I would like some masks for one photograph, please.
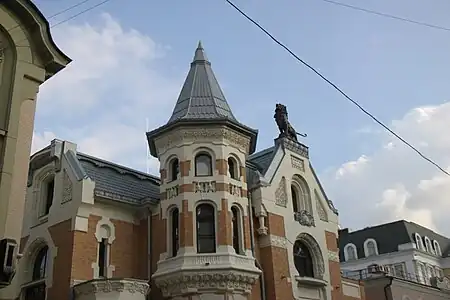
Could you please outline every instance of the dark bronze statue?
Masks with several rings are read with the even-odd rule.
[[[301,136],[306,137],[306,134],[301,134],[297,132],[296,131],[290,123],[288,119],[288,114],[286,106],[278,103],[276,106],[275,113],[274,117],[279,129],[280,133],[279,137],[286,137],[295,141],[299,141],[297,139],[297,135]]]

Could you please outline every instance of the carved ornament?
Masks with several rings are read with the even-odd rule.
[[[309,151],[308,147],[300,143],[284,137],[282,137],[275,140],[276,143],[281,145],[283,148],[288,150],[294,153],[307,159],[309,159]]]
[[[235,196],[238,197],[242,197],[242,187],[235,185],[230,183],[228,186],[229,186],[229,192],[230,194]]]
[[[286,207],[287,205],[287,197],[286,186],[287,186],[285,177],[282,177],[278,186],[275,192],[275,204],[279,206]]]
[[[72,200],[72,195],[73,185],[68,175],[65,169],[63,172],[63,188],[62,203],[64,203],[68,202]]]
[[[278,236],[274,235],[265,235],[260,238],[260,248],[271,247],[276,247],[280,248],[287,249],[287,241],[285,237]]]
[[[194,187],[194,192],[197,193],[212,193],[216,192],[216,181],[197,182],[193,181]]]
[[[295,168],[303,172],[305,171],[304,161],[301,159],[291,155],[291,164],[292,168]]]
[[[316,206],[317,212],[318,210],[319,219],[326,222],[328,221],[328,218],[327,213],[323,205],[319,195],[317,191],[318,190],[314,190]]]
[[[440,289],[447,290],[449,290],[450,292],[450,279],[446,277],[440,278],[436,277],[432,277],[430,280],[432,286],[434,286]]]
[[[250,294],[253,286],[258,278],[259,274],[255,273],[235,271],[217,271],[206,272],[198,271],[191,274],[179,274],[165,278],[155,278],[156,286],[161,289],[162,292],[165,297],[172,297],[195,292],[198,293],[216,291],[221,291],[225,290],[233,293]]]
[[[74,286],[75,296],[90,295],[99,293],[122,292],[127,292],[132,294],[139,293],[137,294],[147,295],[149,291],[149,285],[145,281],[141,281],[132,279],[128,280],[122,279],[104,279],[100,280],[95,280],[84,282]]]
[[[315,223],[314,218],[312,215],[312,214],[305,210],[301,210],[301,211],[295,213],[294,216],[295,221],[299,222],[299,224],[305,226],[310,227],[315,226]]]
[[[179,192],[179,186],[177,185],[174,186],[166,189],[167,200],[168,199],[170,199],[175,197],[178,196]]]
[[[336,262],[340,262],[339,255],[337,251],[334,251],[328,250],[328,260],[334,261]]]
[[[237,147],[246,151],[249,151],[250,143],[250,139],[232,130],[225,127],[217,127],[215,128],[201,128],[195,129],[183,128],[166,135],[155,141],[155,145],[159,152],[163,153],[174,146],[185,143],[206,142],[210,143],[215,141],[217,142],[226,141]]]

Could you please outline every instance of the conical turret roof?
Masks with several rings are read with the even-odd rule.
[[[171,117],[168,122],[169,123],[182,119],[186,120],[211,119],[228,119],[233,121],[237,121],[230,108],[211,67],[201,43],[199,42],[188,74],[178,98]]]

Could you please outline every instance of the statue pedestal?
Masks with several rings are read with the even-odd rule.
[[[305,145],[288,137],[282,136],[283,137],[279,137],[274,140],[275,145],[281,145],[282,148],[285,149],[289,150],[305,158],[309,159],[309,148]]]

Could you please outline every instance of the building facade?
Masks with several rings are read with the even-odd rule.
[[[186,79],[168,123],[147,134],[150,151],[160,162],[160,177],[156,177],[78,152],[75,143],[57,140],[31,157],[22,236],[20,268],[17,276],[19,300],[87,299],[146,299],[166,299],[251,299],[255,300],[316,299],[338,300],[365,299],[360,281],[341,280],[338,243],[338,213],[321,186],[309,159],[309,148],[297,140],[297,134],[288,121],[286,107],[280,104],[276,106],[275,116],[281,135],[274,140],[274,146],[256,153],[257,131],[239,122],[233,114],[217,81],[202,46],[199,42]]]
[[[31,147],[37,94],[40,85],[66,66],[71,61],[56,46],[52,40],[48,22],[31,1],[27,0],[0,1],[0,299],[10,299],[14,289],[5,288],[10,285],[15,272],[19,241],[21,236],[22,218],[28,169],[28,163]]]
[[[431,285],[433,278],[442,278],[449,274],[450,258],[450,239],[415,223],[402,220],[394,222],[366,228],[361,230],[349,232],[347,228],[339,231],[339,241],[341,265],[344,275],[348,272],[363,270],[381,270],[393,276],[427,285]]]

